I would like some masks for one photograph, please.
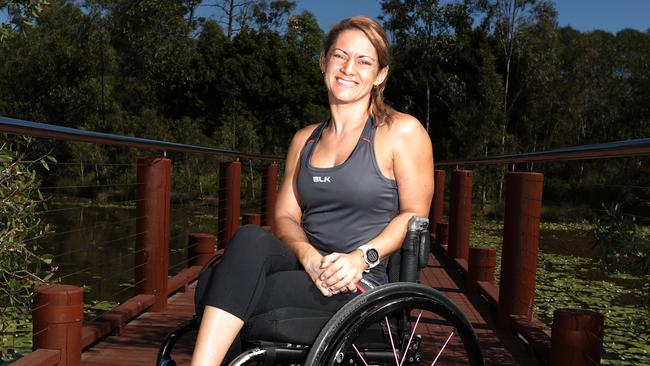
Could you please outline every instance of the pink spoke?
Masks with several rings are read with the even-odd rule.
[[[354,344],[352,344],[352,346],[365,366],[369,366],[368,364],[363,357],[360,352]]]
[[[406,347],[403,352],[403,356],[401,361],[398,366],[402,366],[403,363],[407,354],[414,335],[416,331],[419,321],[423,312],[422,309],[419,314],[415,324],[413,328],[408,342]]]
[[[392,335],[388,319],[385,316],[386,327],[387,325],[388,333],[390,338],[391,344],[395,358],[396,364],[396,366],[399,366],[399,362],[398,357],[392,336]]]
[[[438,359],[442,353],[444,349],[447,345],[454,333],[453,330],[451,333],[444,344],[436,357],[431,365],[432,366],[434,366]]]

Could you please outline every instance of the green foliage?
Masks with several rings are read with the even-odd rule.
[[[39,181],[34,166],[40,166],[47,170],[50,164],[57,161],[51,156],[29,157],[30,139],[21,137],[9,137],[3,134],[2,138],[3,142],[0,146],[0,304],[0,334],[19,330],[20,320],[29,316],[31,309],[31,302],[35,287],[46,282],[52,275],[55,269],[52,265],[53,256],[40,253],[34,239],[46,235],[53,230],[41,220],[37,213],[45,200],[38,189]],[[0,357],[3,358],[7,350],[3,346],[0,350]]]
[[[43,8],[49,4],[50,0],[7,0],[0,2],[0,13],[6,13],[6,23],[0,23],[0,43],[10,37],[18,31],[20,31],[25,28],[34,26],[34,22],[38,17]]]
[[[609,207],[603,206],[604,212],[593,219],[593,223],[594,227],[593,232],[595,238],[592,245],[600,251],[600,262],[607,269],[611,271],[635,271],[644,274],[650,274],[650,242],[649,238],[642,235],[635,216],[623,213],[620,203],[612,203]]]

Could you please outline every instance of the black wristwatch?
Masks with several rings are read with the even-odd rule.
[[[376,266],[380,263],[380,259],[379,252],[372,246],[368,244],[365,244],[357,248],[362,251],[365,262],[368,264],[368,268],[364,271],[368,272],[372,268]]]

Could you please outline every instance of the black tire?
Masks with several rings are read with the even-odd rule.
[[[434,314],[455,328],[462,341],[469,364],[475,366],[483,366],[483,360],[477,337],[470,323],[458,307],[440,292],[427,286],[419,284],[403,282],[398,282],[384,285],[368,291],[352,300],[337,312],[324,327],[311,348],[304,365],[340,365],[342,355],[349,354],[353,342],[370,325],[379,321],[389,314],[395,314],[401,311],[410,313],[410,309],[421,309]]]

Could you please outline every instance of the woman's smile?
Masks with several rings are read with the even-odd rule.
[[[358,84],[359,83],[351,79],[337,77],[335,78],[336,80],[338,85],[345,88],[352,88],[357,86]]]

